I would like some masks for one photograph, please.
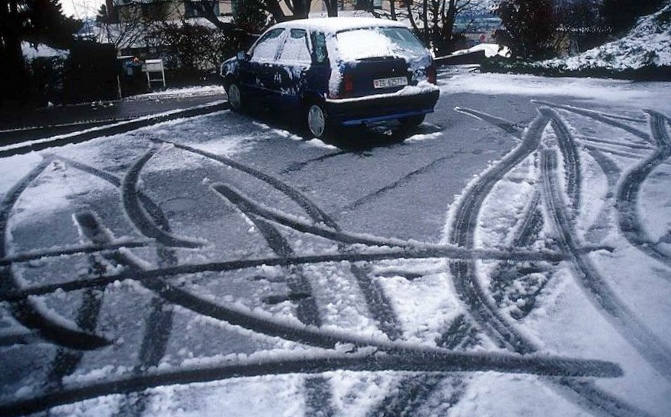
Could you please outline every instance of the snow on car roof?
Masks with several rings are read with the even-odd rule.
[[[289,27],[294,28],[298,27],[308,29],[321,29],[327,31],[334,32],[351,29],[370,27],[408,27],[401,22],[385,19],[381,19],[366,17],[331,17],[329,18],[322,18],[302,19],[284,22],[278,24],[272,27]]]

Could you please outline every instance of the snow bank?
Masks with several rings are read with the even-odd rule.
[[[579,55],[564,59],[555,59],[542,62],[537,66],[552,69],[564,68],[571,71],[600,68],[617,71],[642,68],[652,66],[660,67],[671,66],[671,2],[658,12],[639,20],[638,24],[624,37],[618,40],[587,51]]]
[[[38,44],[34,46],[29,43],[24,41],[21,44],[22,53],[26,60],[31,61],[36,58],[45,57],[56,57],[67,58],[69,55],[69,51],[52,48],[46,45],[42,44]]]

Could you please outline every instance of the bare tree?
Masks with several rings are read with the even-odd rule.
[[[263,0],[268,11],[276,22],[279,22],[296,19],[307,18],[314,3],[317,3],[312,0]],[[316,0],[321,1],[326,6],[328,17],[334,17],[338,16],[338,0]],[[285,11],[282,5],[283,3],[290,13],[288,15]]]
[[[112,43],[118,50],[129,48],[144,41],[146,36],[155,26],[157,22],[165,21],[170,16],[176,12],[177,8],[176,4],[169,0],[155,0],[151,2],[135,1],[118,6],[113,10],[107,10],[106,6],[102,5],[96,18],[96,23],[100,30],[97,35],[97,41],[104,43]]]
[[[465,16],[470,12],[477,10],[481,2],[476,0],[401,0],[402,7],[397,12],[393,6],[389,11],[373,11],[373,13],[381,17],[388,17],[394,20],[407,18],[416,34],[420,37],[427,47],[429,47],[438,55],[446,54],[453,49],[456,41],[468,30],[470,23],[460,30],[456,30],[456,20],[459,15]]]
[[[307,18],[315,0],[235,0],[238,8],[258,8],[262,9],[269,14],[274,22],[280,22],[297,19]],[[219,0],[194,0],[190,2],[199,10],[200,15],[222,30],[229,33],[239,29],[235,23],[222,21],[215,13],[215,4]],[[323,2],[327,9],[328,16],[334,17],[338,15],[338,0],[316,0]]]

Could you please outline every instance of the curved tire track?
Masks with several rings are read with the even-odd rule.
[[[619,117],[617,119],[608,115],[598,112],[590,110],[564,105],[549,102],[540,100],[532,100],[532,102],[550,107],[562,109],[577,114],[588,117],[603,123],[626,131],[644,140],[649,143],[652,143],[653,141],[649,134],[641,130],[635,128],[625,123],[618,121]],[[629,119],[629,121],[641,122],[640,120],[634,119]]]
[[[574,238],[576,234],[568,215],[562,205],[557,203],[561,201],[561,192],[557,183],[557,165],[556,156],[551,150],[544,150],[541,155],[545,201],[562,247],[571,254],[575,275],[588,298],[623,337],[667,380],[671,381],[671,351],[644,325],[637,318],[619,299],[602,278],[586,254],[581,252],[579,242]]]
[[[468,190],[460,202],[455,215],[452,229],[448,238],[450,243],[468,249],[475,248],[474,234],[482,205],[496,183],[502,179],[507,172],[520,163],[537,149],[540,144],[543,130],[551,120],[549,114],[539,113],[522,139],[522,143],[499,163],[481,176],[479,180]],[[494,340],[511,351],[526,354],[535,351],[537,347],[524,342],[524,337],[500,314],[475,275],[476,266],[474,261],[456,261],[451,263],[450,268],[454,277],[455,287],[459,296],[482,329]]]
[[[671,157],[671,140],[668,129],[671,119],[660,113],[653,111],[648,111],[650,119],[650,128],[657,147],[655,152],[626,174],[617,191],[617,200],[616,205],[618,216],[618,225],[623,235],[629,243],[649,256],[671,267],[671,256],[659,250],[646,233],[640,220],[637,205],[642,185],[653,171]]]
[[[138,196],[137,183],[138,183],[140,174],[145,165],[160,149],[160,145],[155,145],[146,153],[140,158],[136,162],[130,169],[122,181],[121,187],[122,199],[125,210],[131,221],[143,235],[154,239],[158,242],[168,247],[196,248],[202,246],[205,242],[195,239],[180,237],[167,232],[154,224],[146,213],[142,210]]]
[[[138,353],[139,363],[133,369],[134,373],[139,374],[148,368],[158,366],[166,351],[169,338],[171,334],[173,313],[171,309],[166,309],[164,300],[157,298],[152,298],[149,310],[149,315],[146,321],[146,330]],[[102,225],[92,212],[82,212],[75,215],[76,220],[84,237],[96,244],[106,244],[113,240],[112,233]],[[149,397],[141,393],[133,398],[125,398],[115,416],[141,416],[147,407]],[[131,258],[116,251],[110,254],[102,255],[107,259],[125,267],[129,267],[133,270],[139,269]],[[174,255],[162,248],[156,248],[160,263],[169,266],[175,264]]]
[[[480,177],[478,182],[468,189],[457,207],[452,229],[448,237],[450,243],[470,249],[474,248],[474,233],[482,204],[497,182],[501,180],[506,173],[540,147],[543,130],[553,120],[547,111],[542,113],[539,108],[539,114],[532,122],[522,138],[522,143],[495,166]],[[476,271],[475,261],[457,261],[451,263],[451,271],[454,277],[454,286],[468,310],[480,327],[494,341],[504,348],[524,354],[529,354],[537,351],[538,347],[516,330],[500,313],[480,284]],[[646,415],[646,413],[603,392],[589,382],[565,380],[560,384],[552,385],[584,407],[591,409],[610,410],[614,416],[633,417]]]
[[[41,313],[35,301],[27,298],[11,302],[10,306],[13,316],[23,325],[38,332],[40,336],[58,345],[77,350],[91,350],[109,345],[111,342],[101,336],[78,329],[68,328],[62,325],[60,321]],[[53,158],[47,156],[29,173],[16,184],[13,188],[8,191],[0,205],[0,259],[5,258],[6,250],[9,216],[13,208],[22,194],[35,179],[52,163]],[[16,279],[10,266],[0,266],[0,284],[4,293],[21,290],[21,285]]]

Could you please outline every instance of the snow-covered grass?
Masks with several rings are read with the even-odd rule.
[[[610,42],[575,56],[563,59],[555,59],[538,63],[537,65],[542,68],[555,69],[570,71],[588,70],[597,68],[615,71],[634,70],[646,67],[664,67],[671,68],[671,2],[657,13],[641,18],[635,27],[624,37],[616,41]]]
[[[640,18],[635,27],[623,37],[574,56],[531,63],[527,63],[504,60],[498,60],[483,63],[483,67],[486,71],[528,73],[553,76],[578,76],[648,80],[671,80],[671,1],[665,6],[654,14]]]

